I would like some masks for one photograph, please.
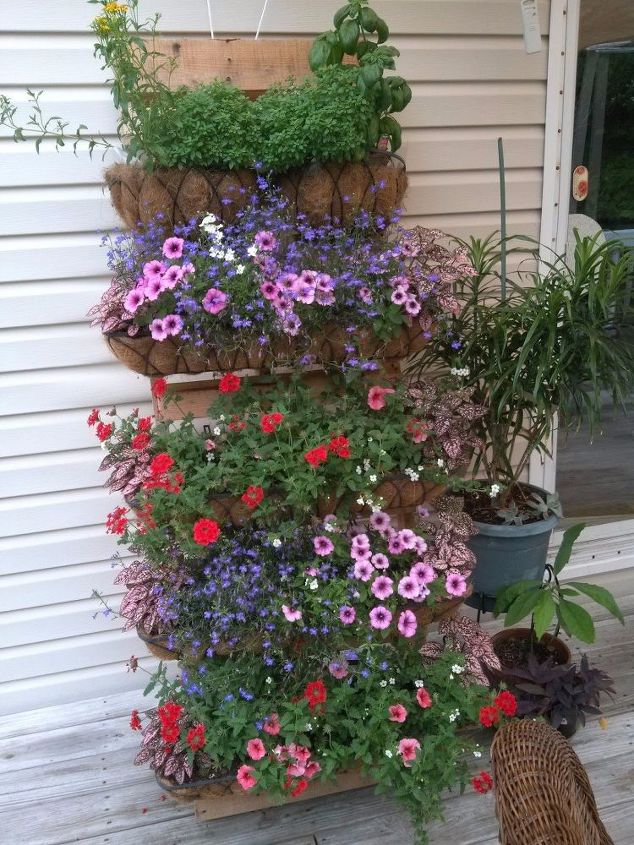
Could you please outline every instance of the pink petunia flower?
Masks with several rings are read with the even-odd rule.
[[[400,740],[398,747],[398,751],[406,767],[411,767],[412,762],[415,761],[418,750],[420,750],[420,742],[414,738],[404,738]]]
[[[391,518],[387,513],[380,511],[371,513],[369,523],[370,527],[382,534],[384,534],[391,525]]]
[[[402,723],[406,720],[408,713],[407,709],[403,705],[399,704],[390,705],[388,709],[389,713],[389,720],[393,722]]]
[[[164,289],[172,289],[183,279],[183,269],[175,265],[168,268],[162,276],[162,280],[164,285]]]
[[[163,317],[163,327],[168,335],[173,336],[179,335],[183,328],[183,321],[180,316],[173,314]]]
[[[171,260],[182,258],[184,239],[174,236],[169,238],[164,242],[162,250],[164,256]]]
[[[295,743],[290,743],[288,746],[289,755],[295,759],[299,763],[304,766],[308,763],[311,753],[310,749],[304,746],[299,745]]]
[[[297,300],[305,304],[312,304],[315,299],[315,286],[301,280],[301,277],[297,285],[296,296]]]
[[[154,260],[144,264],[143,269],[143,274],[148,280],[148,281],[154,278],[160,278],[166,270],[166,266],[162,261]]]
[[[371,290],[368,287],[364,286],[358,289],[357,296],[366,304],[373,304],[373,298]]]
[[[203,308],[209,313],[216,315],[226,308],[228,298],[227,294],[220,290],[215,288],[210,288],[206,293],[202,301]]]
[[[161,341],[165,340],[167,338],[168,334],[166,330],[162,319],[156,318],[151,322],[149,327],[151,335],[154,340]]]
[[[417,690],[416,694],[416,698],[417,702],[421,708],[426,709],[432,706],[432,699],[430,695],[425,688],[422,687]]]
[[[370,623],[373,628],[382,630],[388,628],[392,619],[392,615],[390,611],[383,606],[379,605],[370,611]]]
[[[163,291],[163,285],[162,278],[157,276],[157,277],[150,278],[145,288],[145,295],[148,300],[155,301]]]
[[[351,559],[357,562],[367,561],[372,557],[372,553],[370,548],[365,548],[359,549],[352,547],[350,553]]]
[[[464,577],[459,572],[449,572],[446,578],[445,587],[448,594],[455,597],[463,596],[467,591],[467,583]]]
[[[394,304],[401,305],[407,301],[408,297],[405,291],[401,288],[397,288],[392,291],[391,300]]]
[[[367,582],[372,576],[374,570],[370,562],[365,560],[361,560],[356,562],[354,566],[354,577],[362,581]]]
[[[397,590],[400,595],[408,599],[413,599],[419,594],[420,588],[418,581],[410,576],[404,576],[399,582]]]
[[[414,551],[419,555],[424,554],[427,550],[427,544],[425,540],[421,537],[417,536],[415,542],[414,547]]]
[[[393,594],[393,583],[392,579],[386,576],[380,575],[372,582],[371,591],[374,596],[380,600],[384,600]]]
[[[339,610],[339,617],[342,623],[346,625],[352,624],[356,618],[356,611],[353,607],[344,605]]]
[[[298,621],[302,619],[302,614],[300,610],[296,609],[292,609],[284,603],[282,606],[282,611],[287,621],[292,622]]]
[[[272,713],[265,718],[263,726],[263,730],[268,734],[274,736],[280,734],[281,727],[279,719],[279,715],[276,713]]]
[[[406,549],[404,544],[400,537],[398,532],[389,538],[388,543],[388,551],[392,554],[402,554]]]
[[[397,627],[400,634],[405,637],[409,638],[415,635],[417,628],[417,622],[415,614],[409,610],[404,610],[399,616]]]
[[[387,569],[389,566],[389,559],[385,554],[381,553],[377,553],[371,556],[371,561],[374,567],[379,570]]]
[[[334,545],[330,539],[324,535],[321,535],[314,538],[313,542],[315,553],[321,556],[326,556],[332,553],[334,549]]]
[[[268,252],[274,250],[278,242],[274,235],[271,231],[262,230],[255,234],[255,243],[261,251]]]
[[[404,549],[409,550],[413,549],[415,545],[416,536],[414,532],[410,529],[406,529],[399,530],[398,536],[400,540],[403,545]]]
[[[134,314],[138,308],[142,305],[145,299],[145,295],[141,290],[133,289],[127,295],[124,301],[124,306],[126,311],[131,314]]]
[[[433,567],[429,564],[422,561],[417,561],[412,567],[409,573],[411,577],[416,579],[421,586],[426,586],[435,580],[435,573]]]
[[[289,778],[296,777],[302,777],[305,773],[305,766],[301,764],[297,763],[292,763],[287,766],[286,770],[286,774]]]
[[[351,546],[356,549],[363,550],[367,550],[370,546],[370,541],[368,535],[365,533],[359,533],[354,536],[351,541]]]
[[[348,670],[347,665],[343,662],[337,661],[333,661],[328,665],[328,669],[330,673],[335,679],[342,680],[348,676]]]
[[[255,771],[254,767],[245,764],[239,768],[236,774],[236,779],[244,791],[247,791],[253,788],[257,782],[253,774]]]
[[[385,388],[378,386],[372,386],[368,392],[367,403],[370,408],[375,411],[382,410],[386,404],[385,396],[393,393],[396,391],[391,388]]]
[[[316,774],[321,771],[321,767],[319,763],[313,760],[308,762],[305,768],[304,776],[310,779]]]
[[[266,749],[261,739],[257,738],[248,741],[247,743],[246,750],[248,755],[251,759],[256,761],[262,759],[266,753]]]
[[[274,283],[270,281],[266,281],[260,285],[260,291],[265,299],[271,300],[275,300],[278,296],[278,291],[277,287]]]
[[[420,303],[414,298],[410,296],[405,302],[405,309],[407,313],[411,316],[416,316],[420,313],[421,307]]]

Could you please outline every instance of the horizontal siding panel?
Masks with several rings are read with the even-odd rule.
[[[111,160],[115,161],[118,157],[111,151],[104,162],[98,150],[91,157],[85,148],[79,147],[76,156],[69,146],[57,152],[52,141],[47,141],[42,144],[38,155],[32,143],[17,143],[9,139],[1,139],[0,144],[0,183],[5,187],[60,185],[61,184],[99,184],[102,180],[102,173]],[[113,136],[110,142],[118,144],[118,140]]]
[[[21,497],[0,502],[0,535],[6,538],[26,534],[30,535],[34,531],[59,531],[66,529],[103,523],[108,512],[121,502],[120,498],[109,497],[106,491],[101,488]]]
[[[36,525],[32,525],[37,531],[16,536],[7,536],[0,538],[0,571],[7,575],[41,570],[66,565],[70,566],[107,560],[120,550],[115,537],[106,534],[103,522],[103,515],[108,511],[107,506],[94,522],[85,526],[64,530],[42,530]],[[115,506],[120,502],[116,497],[112,497],[112,501]]]
[[[127,672],[121,661],[117,660],[110,663],[62,673],[32,678],[26,678],[13,682],[0,684],[0,716],[49,705],[69,703],[98,695],[107,695],[130,690],[138,690],[138,707],[144,706],[143,691],[145,684],[145,674]],[[152,673],[159,663],[155,658],[145,657],[140,660],[140,666]]]
[[[88,448],[95,446],[96,440],[94,429],[87,426],[86,421],[91,408],[68,411],[64,410],[53,413],[28,414],[0,418],[0,458]],[[142,415],[152,414],[152,406],[149,401],[150,387],[147,381],[145,401],[134,406],[139,408]],[[127,416],[133,408],[129,403],[118,406],[118,411],[121,416]],[[103,406],[106,411],[112,406],[103,402]]]
[[[40,232],[43,234],[103,230],[109,230],[119,225],[119,220],[101,186],[77,186],[71,187],[15,188],[5,190],[0,197],[0,228],[7,235],[28,235]],[[101,254],[105,264],[105,253]]]
[[[0,330],[0,372],[19,372],[57,367],[61,368],[95,364],[109,363],[114,359],[98,329],[91,328],[88,323]]]
[[[489,34],[516,34],[522,31],[521,12],[515,0],[374,0],[372,5],[387,21],[393,33],[409,34],[416,32],[436,34],[454,33],[470,35]],[[83,5],[59,4],[53,7],[38,0],[22,0],[18,13],[2,21],[5,32],[85,32],[95,14],[94,7]],[[276,0],[267,7],[263,23],[262,36],[269,32],[314,33],[330,28],[333,13],[341,6],[341,0],[322,0],[318,4],[299,3],[295,0]],[[140,15],[148,15],[156,11],[161,13],[161,29],[166,32],[208,33],[207,7],[198,0],[141,0]],[[262,0],[240,0],[240,14],[236,15],[236,0],[213,0],[214,25],[218,33],[253,33],[262,10]],[[541,31],[546,33],[549,21],[547,1],[539,3]]]
[[[430,209],[439,214],[494,211],[499,209],[499,177],[496,171],[476,171],[432,174],[418,174],[410,177],[409,188],[402,205],[408,214],[423,214]],[[509,170],[506,175],[506,201],[508,210],[529,209],[539,207],[541,196],[542,175],[540,170]]]
[[[91,233],[81,233],[62,235],[38,235],[22,237],[8,237],[0,238],[0,283],[12,283],[54,279],[65,280],[71,277],[92,278],[102,276],[105,268],[105,254],[99,243],[96,231]]]
[[[113,360],[113,364],[78,367],[68,372],[53,370],[40,370],[26,374],[0,374],[0,393],[3,397],[3,404],[0,410],[0,415],[10,409],[12,414],[16,414],[72,408],[99,405],[108,397],[113,404],[147,400],[147,379],[124,368]]]
[[[10,283],[0,286],[0,329],[8,328],[83,322],[87,320],[87,312],[98,301],[109,283],[109,276],[104,276],[94,280],[86,280],[76,279],[39,281],[28,284]],[[40,306],[46,299],[46,309]]]
[[[21,679],[26,676],[32,678],[76,669],[93,667],[102,663],[110,663],[118,660],[124,663],[135,651],[139,651],[139,641],[135,631],[123,632],[117,630],[76,637],[72,637],[0,650],[0,676],[5,683]]]
[[[107,618],[96,610],[98,603],[94,598],[52,606],[0,614],[0,639],[4,648],[8,648],[48,641],[63,637],[71,637],[82,636],[119,629],[119,620],[114,617]],[[108,604],[116,611],[120,600],[118,595],[107,596]],[[106,590],[99,590],[106,596]]]
[[[3,459],[0,463],[0,499],[50,492],[52,484],[59,491],[82,489],[102,485],[108,474],[99,472],[98,467],[104,453],[98,448],[69,452],[61,452]]]
[[[407,226],[421,225],[426,228],[439,229],[447,234],[466,239],[470,237],[484,238],[500,229],[500,213],[488,212],[482,213],[438,215],[415,215],[406,217],[405,221]],[[525,235],[534,238],[538,238],[540,223],[540,213],[539,208],[531,211],[511,212],[507,214],[508,235]]]
[[[19,614],[26,613],[26,609],[37,609],[42,612],[48,610],[63,613],[62,605],[88,600],[93,602],[86,612],[90,616],[101,609],[91,596],[93,588],[109,596],[121,593],[123,589],[112,584],[119,568],[114,566],[112,560],[108,560],[70,566],[66,564],[49,569],[4,576],[0,578],[0,623],[5,623],[8,617],[17,619]],[[4,643],[4,638],[0,637],[0,643]],[[126,560],[134,559],[128,556]],[[57,637],[65,636],[59,633]]]
[[[417,36],[415,40],[393,41],[394,45],[402,51],[397,63],[398,73],[411,82],[466,80],[516,80],[543,79],[546,74],[547,50],[526,55],[523,38],[497,39],[479,39],[448,37],[437,38]],[[10,36],[0,36],[0,78],[12,79],[12,85],[70,85],[81,79],[83,84],[97,85],[106,83],[110,73],[102,70],[99,62],[93,57],[92,37],[50,36],[44,44],[38,37],[15,38]]]

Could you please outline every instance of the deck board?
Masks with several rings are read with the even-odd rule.
[[[131,765],[139,738],[128,729],[129,710],[144,707],[141,693],[126,693],[11,716],[0,720],[0,824],[26,845],[137,845],[148,841],[155,845],[364,845],[409,845],[415,839],[406,814],[392,801],[368,788],[207,822],[196,820],[192,807],[163,798],[150,771]],[[575,736],[572,743],[588,771],[604,821],[616,845],[631,845],[634,813],[634,569],[592,579],[614,591],[627,619],[624,628],[597,605],[593,609],[598,641],[582,650],[614,677],[618,696],[604,706],[609,726],[603,731],[595,719]],[[449,795],[445,802],[445,821],[431,825],[431,845],[494,845],[498,842],[493,797],[468,793],[463,796]],[[489,617],[484,618],[487,629],[500,625]]]

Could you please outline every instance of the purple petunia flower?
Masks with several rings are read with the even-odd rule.
[[[391,524],[391,519],[389,515],[381,511],[379,511],[371,514],[369,522],[370,527],[382,534],[385,533]]]
[[[149,280],[160,277],[165,272],[166,268],[162,261],[154,260],[144,264],[143,271],[144,276]]]
[[[405,598],[410,599],[416,598],[419,594],[421,588],[417,579],[410,576],[406,576],[400,580],[398,586],[398,593]]]
[[[170,260],[181,258],[183,251],[184,239],[177,237],[171,237],[166,239],[162,248],[163,255]]]
[[[393,582],[391,578],[380,574],[372,583],[371,590],[372,594],[378,599],[383,600],[393,594]]]
[[[377,553],[371,557],[371,561],[374,567],[379,570],[386,569],[389,567],[389,560],[385,554],[381,553]]]
[[[314,538],[313,541],[314,548],[316,553],[321,556],[326,556],[332,553],[334,549],[334,545],[330,539],[323,535],[321,535]]]
[[[414,564],[410,571],[410,576],[416,579],[421,586],[426,586],[434,580],[435,580],[435,573],[433,568],[430,564],[420,561]]]
[[[400,634],[407,638],[414,636],[417,629],[417,622],[415,614],[409,610],[404,610],[400,615],[398,620],[397,627]]]
[[[339,617],[342,623],[346,625],[352,624],[356,618],[356,612],[354,608],[350,606],[344,605],[339,610]]]
[[[154,340],[161,341],[165,340],[167,338],[168,334],[165,328],[164,323],[162,319],[157,318],[152,321],[149,326],[151,335]]]
[[[183,321],[179,315],[171,314],[163,318],[163,328],[168,335],[174,336],[180,334],[183,328]]]
[[[383,606],[379,605],[370,611],[370,623],[373,628],[382,630],[388,628],[392,619],[392,615],[390,611]]]
[[[136,311],[145,300],[145,294],[140,290],[134,289],[128,293],[124,301],[124,306],[126,311],[133,315]]]
[[[445,583],[446,590],[449,595],[457,597],[463,596],[467,590],[467,584],[465,578],[460,573],[454,572],[450,572],[447,576]]]
[[[365,582],[370,579],[374,571],[374,569],[370,562],[366,560],[356,561],[354,568],[354,577]]]
[[[278,243],[272,231],[260,230],[255,236],[255,243],[261,251],[269,252],[275,249]]]
[[[202,304],[205,311],[214,315],[220,313],[226,307],[228,300],[227,294],[215,288],[210,288],[203,299]]]

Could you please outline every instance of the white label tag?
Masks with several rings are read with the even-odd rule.
[[[542,51],[542,43],[538,11],[537,0],[520,0],[522,15],[524,43],[526,52],[530,54]]]

